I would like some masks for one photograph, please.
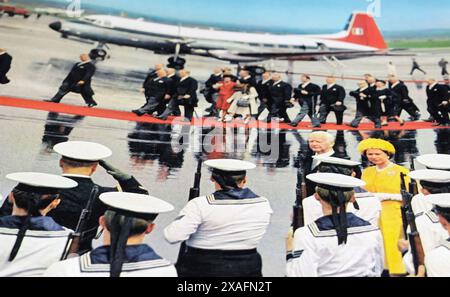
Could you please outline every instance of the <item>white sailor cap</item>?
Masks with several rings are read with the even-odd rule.
[[[256,169],[256,165],[252,163],[245,161],[233,159],[216,159],[214,160],[209,160],[204,163],[207,167],[221,171],[228,172],[244,172],[248,170]]]
[[[450,170],[450,155],[446,154],[427,154],[429,155],[424,155],[417,157],[417,161],[423,165],[430,169],[446,170]]]
[[[442,209],[446,209],[447,211],[445,212],[450,212],[450,193],[446,193],[442,194],[437,194],[429,195],[427,196],[427,200],[436,207]]]
[[[323,163],[330,164],[339,165],[349,167],[353,167],[361,165],[361,163],[359,162],[354,161],[340,158],[323,156],[317,155],[318,156],[313,156],[313,160],[314,158],[315,160]]]
[[[102,160],[111,156],[112,152],[109,148],[103,145],[96,143],[91,142],[73,141],[69,141],[67,142],[61,143],[54,146],[54,151],[66,158],[77,160],[94,162]]]
[[[23,172],[21,173],[15,173],[9,174],[5,177],[8,179],[20,183],[14,188],[21,191],[42,194],[54,194],[58,193],[62,189],[68,189],[76,187],[79,184],[71,179],[56,175],[42,173],[28,172]]]
[[[438,170],[431,169],[427,169],[425,170],[415,170],[417,171],[410,172],[409,177],[413,178],[411,179],[422,181],[434,183],[450,183],[450,171]]]
[[[147,195],[141,194],[122,192],[109,192],[100,195],[99,197],[101,201],[115,211],[130,217],[140,218],[148,220],[151,220],[155,218],[157,214],[169,212],[175,209],[173,205],[158,198]]]
[[[345,191],[352,190],[357,187],[362,187],[367,184],[363,181],[353,177],[340,174],[330,173],[317,173],[313,174],[309,174],[306,178],[316,183],[320,187],[327,189],[333,190],[337,190],[341,189]]]

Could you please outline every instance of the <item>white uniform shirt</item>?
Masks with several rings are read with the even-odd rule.
[[[441,245],[431,251],[429,255],[426,257],[425,261],[428,277],[450,277],[450,238],[440,244]]]
[[[448,237],[448,233],[442,226],[439,221],[438,216],[434,212],[428,211],[430,212],[422,213],[418,214],[415,219],[417,230],[419,234],[424,252],[425,257],[442,242]],[[409,274],[414,274],[414,268],[413,259],[410,246],[408,252],[404,256],[403,260]],[[410,228],[408,226],[408,232],[410,232]]]
[[[379,198],[368,192],[363,193],[356,193],[356,200],[358,204],[360,209],[358,210],[354,208],[353,204],[350,203],[347,208],[347,212],[350,212],[370,223],[373,225],[378,227],[379,223],[379,219],[381,212],[381,203]],[[313,196],[304,199],[303,202],[305,225],[308,225],[314,222],[323,216],[322,206],[318,200]]]
[[[417,194],[419,195],[414,196],[411,202],[412,209],[415,215],[417,215],[421,213],[425,213],[430,211],[433,209],[433,205],[429,202],[426,196],[422,194]]]
[[[70,259],[60,262],[54,264],[44,273],[44,277],[110,277],[110,265],[108,261],[109,249],[103,246],[79,257]],[[119,277],[177,277],[177,273],[175,267],[167,260],[160,257],[147,245],[139,245],[137,246],[127,247],[126,256],[131,258],[135,257],[139,257],[139,261],[128,261],[128,263],[123,263],[122,271]]]
[[[288,255],[287,272],[287,277],[378,277],[382,274],[384,263],[384,253],[382,236],[380,230],[376,227],[352,214],[348,213],[348,236],[347,243],[339,246],[335,229],[332,225],[330,217],[323,217],[311,224],[296,231],[294,237],[294,250],[291,256]]]
[[[14,227],[17,217],[8,216],[0,219],[0,241],[1,245],[0,254],[0,277],[30,277],[41,276],[48,267],[54,263],[59,261],[63,253],[69,235],[71,231],[63,228],[55,223],[52,218],[46,217],[37,217],[31,219],[30,227],[26,232],[23,240],[17,255],[12,262],[8,261],[10,254],[16,240],[19,229]]]
[[[211,195],[196,198],[189,202],[181,212],[178,218],[167,227],[164,231],[165,238],[171,243],[177,243],[185,240],[188,246],[201,249],[212,250],[246,250],[255,249],[264,235],[268,227],[273,212],[267,199],[263,197],[259,197],[247,189],[234,193],[235,197],[231,197],[220,192]]]

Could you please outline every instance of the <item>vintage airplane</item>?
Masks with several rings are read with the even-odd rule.
[[[169,62],[184,61],[179,55],[194,55],[210,57],[235,63],[247,63],[273,59],[294,61],[299,60],[315,60],[332,57],[338,59],[347,59],[366,56],[383,55],[388,52],[388,47],[373,17],[367,13],[355,12],[351,16],[344,30],[338,33],[330,35],[285,35],[262,33],[251,33],[227,31],[203,28],[186,27],[145,21],[141,19],[131,19],[117,16],[99,15],[91,15],[77,20],[61,21],[54,22],[49,25],[51,29],[60,33],[64,38],[71,37],[98,42],[97,54],[102,57],[106,56],[105,44],[113,44],[150,50],[158,54],[174,55]]]

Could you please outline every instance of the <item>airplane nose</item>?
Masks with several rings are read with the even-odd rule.
[[[49,27],[55,31],[59,32],[60,31],[62,27],[62,23],[59,21],[55,22],[54,22],[50,24],[49,23]]]

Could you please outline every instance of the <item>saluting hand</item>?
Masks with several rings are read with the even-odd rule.
[[[125,173],[114,167],[110,164],[105,161],[101,160],[99,163],[100,166],[104,168],[107,172],[109,174],[115,179],[118,181],[124,181],[128,180],[132,178],[129,174]]]

